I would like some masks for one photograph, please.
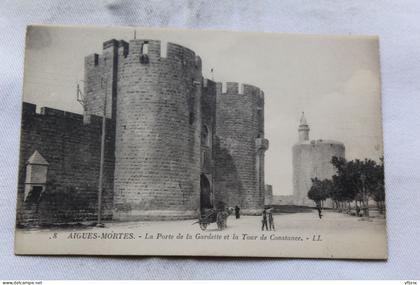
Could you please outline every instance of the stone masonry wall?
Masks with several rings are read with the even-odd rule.
[[[201,59],[192,51],[179,45],[168,43],[166,55],[161,56],[160,42],[148,40],[133,40],[129,42],[128,53],[119,50],[116,126],[116,154],[114,197],[114,219],[119,220],[154,219],[173,219],[197,217],[200,199],[200,150],[201,116],[200,104],[201,92]],[[147,44],[147,55],[144,53]]]
[[[100,156],[101,118],[93,116],[90,124],[84,125],[82,115],[46,108],[41,108],[41,114],[36,113],[36,105],[23,102],[18,187],[17,221],[19,225],[35,224],[47,224],[84,221],[96,219]],[[36,149],[49,163],[47,175],[47,186],[38,203],[34,205],[27,205],[23,200],[26,169],[26,162]],[[109,119],[107,123],[105,154],[103,205],[103,215],[104,219],[110,219],[112,214],[112,196],[114,165],[114,126]]]
[[[216,120],[215,164],[215,199],[224,201],[228,207],[237,205],[242,209],[244,213],[257,211],[263,208],[264,204],[264,176],[262,172],[260,182],[257,176],[257,153],[256,140],[263,137],[263,115],[260,110],[263,108],[263,94],[259,88],[249,85],[243,85],[243,92],[240,93],[238,89],[238,83],[228,82],[226,85],[226,92],[222,92],[222,85],[218,84]],[[262,170],[264,165],[262,160]]]
[[[125,41],[118,41],[113,39],[103,43],[103,50],[102,54],[93,54],[85,57],[85,76],[84,80],[85,110],[84,109],[85,116],[93,115],[102,116],[104,111],[105,95],[107,99],[106,101],[107,107],[106,114],[107,118],[115,118],[116,109],[117,85],[118,54],[121,49],[123,53],[127,53],[128,45]]]
[[[296,206],[297,205],[313,206],[313,202],[307,198],[307,194],[312,184],[311,178],[325,179],[329,179],[334,175],[336,171],[334,167],[331,163],[332,156],[345,157],[345,148],[343,144],[335,141],[318,140],[314,140],[310,142],[298,143],[293,146],[293,184],[294,190],[293,194]]]
[[[213,174],[214,165],[213,156],[213,146],[216,128],[216,83],[213,81],[204,78],[203,83],[201,102],[201,115],[202,125],[208,128],[209,134],[209,146],[201,144],[202,151],[206,151],[208,154],[206,163],[202,164],[202,172],[207,174],[211,178]]]
[[[201,177],[200,179],[207,179],[210,185],[209,190],[202,186],[201,191],[201,208],[216,206],[214,203],[214,193],[213,189],[214,183],[214,169],[215,165],[214,160],[214,148],[216,125],[216,98],[217,94],[215,82],[204,78],[202,84],[201,109],[202,132],[208,131],[208,138],[206,142],[201,141],[201,173],[205,178]]]

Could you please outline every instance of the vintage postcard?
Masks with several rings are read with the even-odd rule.
[[[312,258],[387,259],[386,217],[380,85],[379,38],[371,36],[326,36],[189,30],[69,26],[28,26],[26,39],[20,154],[18,178],[15,253],[33,255],[149,255],[281,257]]]

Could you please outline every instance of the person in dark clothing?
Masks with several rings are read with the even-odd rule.
[[[319,218],[321,219],[323,215],[322,214],[322,210],[320,205],[318,203],[317,207]]]
[[[240,217],[240,209],[236,204],[235,209],[235,213],[236,219],[239,219]]]
[[[275,230],[273,215],[272,210],[274,209],[270,208],[267,210],[268,218],[268,223],[270,231],[273,230]]]
[[[267,212],[264,208],[262,215],[262,231],[264,230],[264,226],[265,228],[268,232],[267,217]]]
[[[360,217],[360,211],[361,211],[359,206],[357,204],[356,206],[356,213],[357,217]]]

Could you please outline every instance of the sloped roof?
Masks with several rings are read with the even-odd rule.
[[[35,151],[30,157],[27,162],[27,164],[47,165],[49,165],[49,164],[41,154],[36,150]]]

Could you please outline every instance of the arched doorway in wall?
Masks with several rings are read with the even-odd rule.
[[[200,195],[200,208],[202,212],[204,209],[208,209],[212,208],[211,188],[210,183],[206,175],[202,174],[201,173],[200,182],[200,190],[201,188]]]

